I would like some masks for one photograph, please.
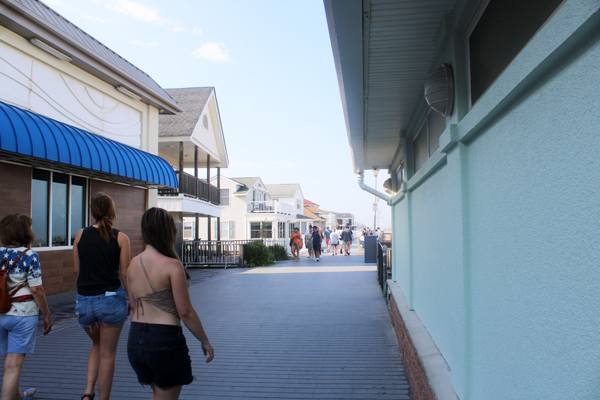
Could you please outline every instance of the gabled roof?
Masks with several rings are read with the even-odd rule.
[[[265,186],[269,193],[270,197],[293,197],[298,189],[300,184],[270,184]]]
[[[246,177],[242,178],[228,178],[242,185],[236,192],[237,193],[241,193],[246,192],[261,178],[259,177]]]
[[[317,213],[322,213],[323,211],[318,208],[319,207],[311,206],[305,206],[305,209],[311,212],[316,214]]]
[[[168,113],[174,113],[182,111],[175,100],[159,85],[150,76],[87,33],[38,0],[0,0],[0,24],[10,30],[27,39],[36,38],[70,57],[72,64],[85,71],[114,86],[122,86],[140,96],[142,101]]]
[[[315,214],[309,210],[305,207],[304,210],[304,215],[309,218],[315,220],[322,220],[324,219],[320,217]]]
[[[159,135],[161,137],[191,136],[211,95],[215,87],[196,87],[194,88],[178,88],[166,89],[167,93],[177,100],[180,105],[185,111],[177,115],[167,115],[158,117],[160,126]]]
[[[317,204],[312,202],[306,199],[304,199],[304,206],[312,205],[317,206],[319,205]]]

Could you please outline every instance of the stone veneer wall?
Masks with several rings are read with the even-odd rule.
[[[390,301],[389,301],[391,321],[395,331],[403,358],[413,395],[414,400],[435,400],[428,383],[426,375],[406,328],[398,309],[393,295],[390,295]]]

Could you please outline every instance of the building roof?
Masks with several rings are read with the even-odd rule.
[[[321,211],[318,207],[312,206],[305,206],[305,209],[309,210],[311,212],[316,214],[318,213],[322,213],[322,209]]]
[[[304,199],[304,206],[311,205],[318,206],[318,204],[312,202],[306,199]]]
[[[210,97],[215,87],[195,87],[193,88],[176,88],[166,89],[167,93],[174,98],[185,111],[177,115],[161,115],[159,118],[160,127],[159,132],[159,137],[168,137],[191,136]]]
[[[241,193],[246,192],[261,178],[259,177],[245,177],[241,178],[228,178],[242,185],[242,187],[237,190],[236,193]]]
[[[269,193],[270,197],[293,197],[299,187],[299,184],[270,184],[265,186]]]
[[[356,174],[372,168],[390,169],[402,139],[400,133],[408,129],[416,107],[426,104],[423,95],[423,85],[428,74],[439,65],[434,65],[437,47],[441,44],[440,26],[445,17],[453,11],[456,0],[387,1],[366,0],[361,1],[325,0],[325,13],[327,19],[349,141],[352,152],[353,169]]]
[[[324,219],[320,217],[315,214],[309,210],[305,207],[304,210],[304,215],[309,218],[313,220],[322,220]]]
[[[354,215],[350,213],[338,213],[337,215],[336,213],[336,218],[350,218],[354,219]]]
[[[296,219],[302,220],[302,219],[306,220],[310,220],[312,219],[308,217],[300,214],[297,214],[296,217]]]
[[[26,39],[36,38],[70,57],[72,64],[85,71],[114,86],[122,86],[141,97],[141,101],[150,104],[166,113],[174,113],[182,111],[175,100],[157,83],[150,76],[87,33],[38,0],[0,0],[0,25],[4,26]]]

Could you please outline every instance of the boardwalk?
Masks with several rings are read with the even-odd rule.
[[[364,264],[362,256],[335,256],[325,255],[320,263],[309,261],[305,255],[300,263],[282,262],[268,268],[193,271],[194,279],[190,292],[216,352],[213,363],[205,364],[199,343],[186,331],[197,381],[183,389],[181,399],[411,399],[410,390],[386,305],[376,281],[375,264]],[[36,353],[26,358],[22,380],[23,387],[35,386],[39,388],[36,399],[78,399],[84,390],[86,356],[91,343],[70,315],[64,314],[57,323],[57,329],[46,337],[38,337]],[[126,357],[126,342],[128,327],[126,322],[118,352],[112,399],[149,399],[152,391],[139,385]],[[71,294],[51,296],[50,300],[58,310]]]

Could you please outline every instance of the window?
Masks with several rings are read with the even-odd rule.
[[[225,205],[226,206],[230,205],[229,198],[229,189],[227,188],[223,189],[220,189],[220,205],[223,206]]]
[[[406,179],[406,174],[404,164],[404,160],[402,160],[396,172],[396,191],[399,191],[400,187],[400,186]]]
[[[307,222],[301,222],[301,227],[300,231],[303,236],[307,229]]]
[[[296,205],[297,209],[301,209],[301,204],[300,199],[297,199],[296,201]]]
[[[439,138],[445,129],[446,125],[444,116],[430,109],[421,123],[419,131],[413,140],[413,150],[414,172],[418,171],[429,157],[435,152],[439,146]]]
[[[47,247],[68,246],[72,244],[76,233],[86,225],[87,205],[87,179],[49,171],[34,169],[32,173],[32,195],[31,214],[33,221],[33,230],[36,235],[33,246],[38,247]]]
[[[285,223],[283,222],[278,222],[278,238],[285,238]]]
[[[207,129],[209,128],[208,121],[208,119],[206,115],[204,115],[203,118],[203,126]]]
[[[483,8],[478,20],[472,26],[471,31],[468,35],[471,95],[471,104],[474,104],[493,83],[529,41],[544,24],[563,0],[546,0],[542,1],[526,0],[492,0]]]
[[[194,231],[193,233],[194,222],[185,222],[184,220],[183,225],[183,239],[186,240],[193,240],[194,238]]]
[[[234,221],[230,221],[228,222],[229,226],[228,233],[229,233],[228,238],[230,239],[234,239],[235,237],[235,225]]]
[[[268,238],[272,238],[272,222],[252,222],[250,225],[251,235],[251,239]]]

